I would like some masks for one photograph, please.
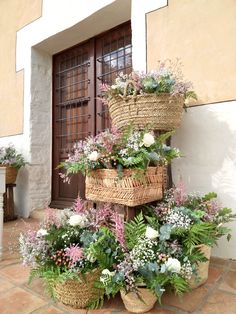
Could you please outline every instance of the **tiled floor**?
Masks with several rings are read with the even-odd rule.
[[[25,220],[21,219],[16,221],[10,222],[4,224],[4,252],[3,259],[0,263],[0,314],[73,314],[85,314],[86,310],[75,310],[59,303],[55,303],[46,296],[40,280],[34,280],[30,286],[28,282],[29,269],[22,267],[17,250],[18,237],[21,231],[35,228],[38,224],[38,220],[34,219],[29,219]],[[202,314],[236,314],[236,262],[222,259],[211,258],[209,277],[207,283],[203,286],[186,295],[181,300],[172,295],[165,295],[163,298],[163,304],[160,308],[158,304],[153,310],[148,312],[150,314],[169,314],[174,313],[183,314],[187,313]],[[119,297],[106,303],[103,308],[99,310],[89,311],[90,314],[126,314],[131,313],[126,311],[121,300]]]

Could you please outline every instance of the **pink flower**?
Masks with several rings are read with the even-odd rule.
[[[69,257],[71,261],[71,266],[74,267],[78,261],[82,259],[83,257],[83,249],[78,246],[78,244],[76,245],[69,245],[71,246],[65,249],[65,256]]]
[[[73,209],[75,213],[80,213],[84,212],[85,202],[79,195],[75,202],[73,208]]]
[[[174,199],[177,206],[181,206],[184,202],[186,199],[186,195],[184,182],[182,178],[183,177],[181,177],[178,182],[175,189],[174,190]]]
[[[60,225],[60,221],[54,209],[48,207],[47,209],[46,207],[45,214],[45,223],[46,227],[48,227],[52,225],[56,225],[58,228]]]
[[[114,213],[112,216],[112,220],[114,223],[114,231],[116,238],[123,248],[126,248],[125,241],[124,223],[124,219],[118,213]]]

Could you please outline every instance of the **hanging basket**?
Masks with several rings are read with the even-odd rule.
[[[18,172],[18,169],[16,168],[4,165],[0,165],[0,167],[5,167],[6,169],[6,184],[14,184],[16,181],[17,176]]]
[[[197,267],[197,275],[191,276],[193,277],[189,280],[190,288],[193,289],[197,288],[202,285],[206,282],[208,278],[209,266],[211,251],[211,247],[207,246],[202,244],[203,245],[198,245],[197,248],[199,248],[200,252],[201,252],[205,255],[204,256],[209,260],[205,262],[200,262]]]
[[[119,129],[124,129],[127,125],[131,124],[137,128],[142,129],[149,125],[155,130],[174,130],[180,126],[183,114],[184,97],[180,95],[172,96],[169,93],[136,95],[136,90],[132,96],[127,96],[127,90],[129,85],[133,85],[135,90],[135,86],[132,81],[128,81],[125,88],[124,96],[116,96],[111,98],[108,103],[109,112],[113,124]]]
[[[62,283],[57,283],[54,289],[55,289],[57,299],[64,304],[79,309],[83,309],[87,307],[91,301],[93,301],[100,297],[103,293],[102,289],[95,288],[94,285],[95,281],[99,280],[101,273],[100,269],[97,269],[80,276],[80,280],[67,280]]]
[[[86,197],[88,200],[115,203],[129,206],[131,207],[140,205],[162,199],[163,193],[163,178],[164,180],[163,172],[164,174],[163,167],[148,167],[144,175],[137,177],[136,169],[124,169],[122,173],[122,178],[118,177],[117,169],[100,169],[92,171],[90,175],[86,177]]]
[[[127,293],[123,290],[120,291],[122,299],[126,309],[130,312],[135,313],[144,313],[150,311],[154,306],[157,300],[157,298],[151,291],[146,288],[140,288],[138,289],[139,297],[136,293],[132,292]]]

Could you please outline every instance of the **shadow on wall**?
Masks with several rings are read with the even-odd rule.
[[[181,128],[177,130],[175,135],[173,136],[172,145],[178,147],[184,155],[184,157],[173,162],[172,170],[174,183],[176,183],[181,175],[185,183],[188,192],[198,191],[202,193],[211,191],[215,191],[218,195],[221,203],[236,210],[236,125],[235,121],[236,111],[236,102],[228,102],[224,103],[214,104],[190,108],[184,115],[184,119]],[[236,230],[230,245],[226,245],[224,249],[220,248],[215,251],[217,256],[236,258],[236,253],[233,248],[236,244]]]

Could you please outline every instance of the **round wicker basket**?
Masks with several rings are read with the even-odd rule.
[[[122,299],[126,309],[130,312],[135,313],[144,313],[150,311],[154,306],[157,300],[157,298],[149,289],[145,288],[139,288],[139,293],[141,297],[141,299],[136,293],[132,292],[127,293],[123,290],[120,291]],[[144,302],[140,301],[142,299]]]
[[[6,184],[14,184],[16,181],[17,176],[18,172],[18,168],[17,170],[16,168],[4,165],[0,165],[0,167],[5,167],[6,169]]]
[[[83,275],[79,275],[80,281],[76,280],[67,280],[62,283],[57,283],[54,289],[55,289],[57,299],[64,304],[72,307],[78,309],[82,309],[86,308],[91,301],[95,300],[103,294],[103,290],[94,287],[94,283],[99,279],[101,273],[100,269],[96,269]]]
[[[208,277],[209,265],[209,261],[211,253],[211,247],[207,246],[202,244],[197,246],[199,249],[205,256],[208,260],[207,262],[202,262],[198,264],[197,269],[197,275],[191,276],[193,277],[189,280],[190,288],[193,289],[197,288],[202,285],[207,281]]]
[[[173,130],[179,127],[182,121],[184,100],[183,96],[172,96],[168,93],[156,94],[150,94],[126,96],[126,92],[124,92],[124,96],[116,96],[111,98],[108,103],[109,112],[113,124],[119,129],[124,129],[127,125],[131,124],[138,129],[142,129],[149,125],[156,130]],[[133,84],[132,81],[128,81],[126,86]]]

